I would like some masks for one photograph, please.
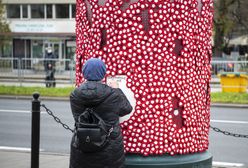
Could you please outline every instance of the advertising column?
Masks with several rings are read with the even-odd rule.
[[[92,57],[97,57],[102,59],[106,63],[108,71],[107,81],[110,77],[115,78],[122,77],[120,82],[134,106],[134,110],[128,118],[123,119],[121,124],[124,137],[125,150],[127,155],[134,154],[141,159],[159,156],[165,156],[176,158],[178,163],[178,157],[206,154],[209,144],[210,104],[210,89],[209,84],[211,76],[210,65],[212,54],[212,47],[211,38],[212,34],[213,0],[132,0],[128,1],[116,0],[101,0],[97,1],[91,0],[77,0],[76,27],[77,40],[76,73],[76,83],[78,85],[84,81],[81,71],[82,66],[86,60]],[[211,167],[211,157],[209,154],[205,160],[209,160],[204,167]],[[198,163],[192,166],[202,166]]]

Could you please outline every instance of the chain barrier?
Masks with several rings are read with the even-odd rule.
[[[49,115],[53,117],[56,122],[60,124],[67,130],[69,130],[73,133],[75,131],[68,126],[68,125],[63,123],[59,118],[55,116],[51,110],[47,108],[44,104],[41,104],[41,108],[42,107],[45,109],[48,114]]]
[[[215,131],[221,133],[225,134],[224,135],[236,137],[241,138],[248,138],[248,135],[239,134],[233,133],[226,131],[221,130],[218,128],[210,126],[210,128],[211,128]]]
[[[62,125],[65,129],[70,130],[73,134],[74,130],[70,128],[67,124],[65,124],[62,122],[61,121],[58,117],[55,116],[51,110],[47,108],[44,104],[41,104],[41,107],[43,107],[49,115],[53,117],[56,122]],[[214,127],[210,125],[210,128],[214,130],[214,131],[219,133],[223,133],[224,135],[231,136],[239,138],[248,138],[248,135],[239,134],[233,133],[226,131],[224,131],[216,127]]]

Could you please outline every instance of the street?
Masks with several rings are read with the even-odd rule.
[[[1,99],[0,97],[0,149],[15,150],[30,150],[31,142],[31,97],[30,100]],[[213,161],[218,162],[239,163],[248,165],[247,155],[248,155],[248,138],[238,138],[231,136],[227,136],[221,133],[214,132],[211,128],[210,133],[210,143],[209,150],[213,157]],[[69,153],[70,141],[72,133],[68,130],[66,130],[60,125],[50,116],[49,116],[42,107],[41,120],[40,148],[42,152],[58,153]],[[211,107],[211,126],[220,128],[225,131],[248,135],[248,108],[235,108]],[[61,119],[61,121],[73,128],[73,121],[69,101],[57,101],[45,100],[40,103],[44,104],[55,113],[53,114],[57,116]]]

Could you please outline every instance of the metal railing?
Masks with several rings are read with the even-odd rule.
[[[219,73],[226,72],[243,72],[248,73],[248,61],[212,61],[211,64],[212,68],[211,69],[212,75],[215,76],[219,74]]]
[[[236,80],[232,82],[232,85],[229,81],[227,84],[226,82],[221,84],[220,83],[220,76],[218,77],[219,74],[227,72],[234,73],[237,75],[242,74],[240,73],[248,74],[248,61],[218,61],[216,60],[211,62],[211,67],[212,79],[210,84],[212,89],[217,89],[217,90],[221,88],[228,92],[232,90],[232,92],[244,92],[247,90],[248,86],[239,80],[238,81]],[[227,80],[231,81],[231,78]],[[243,82],[246,79],[242,79]],[[232,79],[233,81],[234,79],[234,78]],[[233,83],[234,82],[236,83]]]
[[[75,79],[75,61],[70,59],[53,59],[47,60],[49,59],[33,58],[0,58],[0,78],[7,81],[9,80],[21,83],[27,81],[34,79],[33,82],[44,82],[44,78],[46,73],[44,65],[46,61],[50,61],[54,62],[55,72],[55,77],[58,82],[74,83]],[[212,74],[212,78],[217,78],[217,74],[224,72],[244,72],[248,73],[248,61],[219,61],[213,60],[211,63],[212,68],[211,70]]]
[[[34,72],[43,71],[44,71],[44,66],[46,61],[50,61],[55,63],[56,69],[56,70],[60,72],[72,70],[75,64],[75,61],[70,59],[50,59],[32,58],[0,58],[0,66],[1,70],[0,72],[4,72],[7,71],[7,72],[20,69],[23,70],[33,70]]]
[[[58,83],[62,82],[69,83],[74,83],[75,79],[75,61],[70,59],[50,59],[30,58],[0,58],[0,76],[1,80],[5,80],[7,82],[19,82],[20,84],[23,82],[30,82],[30,81],[38,83],[40,82],[44,82],[44,80],[46,73],[46,64],[51,63],[53,64],[53,68],[55,69],[55,79],[56,77]]]

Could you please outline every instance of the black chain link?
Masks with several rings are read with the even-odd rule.
[[[236,137],[241,138],[248,138],[248,135],[238,134],[233,133],[226,131],[224,131],[218,128],[211,126],[209,127],[211,128],[215,131],[221,133],[225,134],[224,135]]]
[[[61,120],[53,114],[53,112],[47,108],[44,104],[41,104],[41,107],[43,107],[49,115],[53,117],[56,122],[62,125],[65,129],[70,130],[73,134],[74,130],[72,129],[67,125],[61,122]],[[216,127],[210,126],[210,128],[217,132],[222,133],[225,135],[230,136],[241,138],[248,138],[248,135],[238,134],[233,133],[226,131],[224,131]]]
[[[67,130],[70,130],[73,134],[74,130],[70,128],[67,124],[62,123],[60,119],[54,115],[52,111],[47,108],[44,104],[41,104],[41,107],[43,107],[49,115],[53,117],[56,122],[60,124]]]

